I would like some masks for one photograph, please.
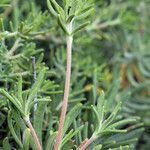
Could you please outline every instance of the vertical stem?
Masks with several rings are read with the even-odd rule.
[[[58,132],[58,136],[57,134],[56,141],[54,146],[54,150],[59,150],[62,136],[62,131],[65,119],[67,108],[68,103],[69,89],[70,84],[71,70],[71,61],[72,45],[73,38],[74,37],[70,36],[68,37],[67,38],[67,64],[66,73],[65,88],[64,93],[63,104],[61,110],[61,115],[59,123]]]
[[[25,119],[25,121],[30,130],[32,136],[35,144],[37,146],[37,150],[42,150],[42,148],[39,141],[34,129],[29,119]]]
[[[86,138],[79,146],[77,149],[77,150],[81,150],[79,149],[90,139]]]

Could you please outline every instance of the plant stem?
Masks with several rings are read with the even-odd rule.
[[[96,138],[97,137],[93,136],[91,138],[87,140],[84,144],[82,142],[81,145],[76,149],[79,150],[85,150],[92,142],[96,140]]]
[[[25,121],[30,130],[32,136],[35,144],[37,146],[37,150],[42,150],[42,148],[39,141],[36,133],[29,119],[25,119]]]
[[[71,61],[72,45],[73,38],[74,37],[70,36],[68,37],[67,38],[67,62],[66,75],[65,88],[64,93],[63,104],[61,110],[61,115],[59,123],[58,132],[56,139],[55,145],[54,146],[54,150],[58,150],[60,146],[62,136],[62,132],[65,119],[67,108],[68,103],[69,89],[70,84],[71,70]]]
[[[79,149],[90,139],[86,138],[80,145],[77,149],[77,150],[81,150]]]

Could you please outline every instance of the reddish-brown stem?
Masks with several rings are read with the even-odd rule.
[[[29,128],[35,144],[37,146],[37,150],[42,150],[42,148],[39,141],[34,129],[29,119],[25,119],[26,124]]]
[[[61,110],[61,115],[59,123],[58,132],[56,139],[55,145],[54,146],[54,150],[59,150],[62,136],[62,131],[65,119],[67,108],[68,103],[69,89],[70,84],[71,70],[71,59],[72,47],[72,43],[73,39],[72,36],[68,36],[70,37],[67,37],[67,64],[66,73],[65,88],[64,93],[63,104]]]
[[[96,140],[96,138],[97,137],[93,136],[91,138],[87,140],[84,144],[82,142],[81,145],[76,149],[79,150],[85,150],[92,142]]]
[[[77,149],[77,150],[81,150],[79,149],[90,139],[86,138],[80,145]]]

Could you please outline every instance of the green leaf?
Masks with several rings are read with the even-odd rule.
[[[19,128],[23,131],[26,129],[26,126],[23,120],[20,115],[19,115],[15,109],[11,109],[11,112],[12,116],[16,123]]]
[[[42,84],[44,80],[45,72],[47,70],[44,69],[42,70],[41,70],[36,80],[36,81],[32,87],[29,94],[27,101],[26,107],[26,111],[27,111],[29,106],[31,102],[32,102],[35,97],[35,96],[40,89]],[[25,112],[27,113],[29,112]]]
[[[14,138],[16,142],[19,146],[21,148],[23,148],[22,142],[20,140],[17,136],[15,132],[14,128],[12,124],[12,120],[10,112],[9,111],[7,119],[9,130],[10,128],[10,131]]]
[[[53,134],[48,137],[50,138],[48,138],[46,143],[45,150],[53,150],[53,148],[55,141],[57,133],[58,132],[54,132]]]
[[[58,22],[58,23],[61,28],[65,33],[66,35],[70,35],[70,34],[67,29],[63,22],[62,23],[61,18],[59,14],[57,18]]]
[[[144,128],[138,128],[140,129],[136,129],[128,132],[124,134],[118,134],[111,136],[106,140],[108,141],[116,141],[117,143],[128,140],[135,138],[142,134],[144,130]]]
[[[108,129],[100,132],[99,133],[100,136],[105,135],[116,133],[126,133],[128,131],[126,130],[122,130],[112,129]]]
[[[7,4],[0,4],[0,7],[11,7],[11,5]]]
[[[64,10],[59,6],[55,0],[51,0],[54,6],[57,11],[57,13],[63,16],[64,16]]]
[[[91,4],[82,10],[77,12],[76,15],[80,15],[85,13],[90,10],[93,9],[94,5],[92,4]]]
[[[111,128],[122,127],[124,125],[132,123],[135,123],[137,120],[133,118],[129,118],[131,119],[125,119],[112,124],[112,125],[109,126],[109,128]]]
[[[105,112],[109,111],[110,109],[111,108],[112,108],[114,101],[120,86],[120,79],[116,78],[115,78],[112,84],[106,94],[106,97],[107,101],[105,101]]]
[[[89,20],[88,22],[86,22],[80,25],[72,31],[71,35],[73,35],[84,28],[88,25],[90,24]]]
[[[3,18],[0,18],[0,31],[4,31],[3,32],[5,31],[4,25]]]
[[[103,91],[102,91],[100,96],[98,97],[97,104],[97,110],[99,114],[100,118],[102,116],[102,112],[104,104],[105,99],[105,95]]]
[[[93,150],[101,150],[102,149],[102,145],[101,144],[96,146],[95,146]]]
[[[75,105],[66,116],[64,125],[63,130],[63,135],[62,138],[66,132],[75,119],[79,114],[82,108],[82,104],[80,103],[76,105]]]
[[[145,76],[149,78],[150,76],[150,71],[147,70],[149,69],[146,69],[142,63],[143,62],[138,62],[138,66],[141,73]]]
[[[29,130],[28,128],[24,130],[23,135],[23,146],[24,150],[28,150],[29,149],[30,137],[30,128]]]
[[[43,98],[41,99],[37,99],[30,103],[30,106],[28,107],[28,111],[32,110],[31,109],[36,103],[41,102],[50,102],[52,100],[49,98]]]
[[[23,120],[20,116],[15,110],[11,110],[11,111],[13,115],[12,116],[15,121],[16,122],[18,127],[22,130],[23,133],[27,128]],[[36,145],[34,143],[32,136],[31,136],[30,140],[30,144],[33,150],[35,150],[36,149]]]
[[[85,122],[85,124],[83,130],[83,139],[86,139],[88,136],[88,122]]]
[[[56,17],[57,17],[57,13],[56,12],[53,8],[49,0],[47,0],[47,5],[51,14]]]
[[[83,13],[82,14],[75,17],[76,20],[82,20],[86,18],[91,15],[94,11],[94,8],[91,8],[91,9]]]
[[[91,106],[95,114],[96,118],[96,127],[95,132],[97,133],[98,132],[101,125],[101,122],[98,111],[96,109],[94,106]]]
[[[0,89],[0,93],[4,95],[13,105],[17,108],[22,115],[24,115],[24,112],[22,111],[22,107],[20,102],[19,102],[17,98],[14,99],[10,94],[3,89]]]
[[[18,98],[21,104],[23,104],[22,93],[22,76],[19,76],[18,83]]]
[[[132,94],[135,93],[139,92],[139,91],[150,87],[150,81],[146,81],[148,82],[144,82],[140,84],[137,84],[139,85],[131,89]]]
[[[68,23],[72,22],[73,18],[74,20],[75,15],[72,15],[68,17],[66,23],[66,24],[70,24]]]
[[[116,117],[117,114],[121,108],[121,102],[119,102],[112,113],[111,114],[104,122],[103,125],[103,129],[105,129],[113,122]]]
[[[41,102],[38,106],[35,112],[34,117],[34,121],[33,125],[38,137],[41,144],[42,146],[42,135],[43,123],[45,111],[43,110],[45,110],[47,106],[47,102]],[[42,121],[39,121],[40,120]]]
[[[97,87],[98,89],[97,85],[98,86],[97,73],[97,69],[94,69],[93,82],[93,89],[92,87],[93,91],[93,105],[97,104],[96,103],[97,97]]]
[[[36,61],[36,66],[39,66],[42,62],[44,58],[44,53],[41,53],[37,60]]]
[[[131,83],[132,85],[136,87],[136,85],[137,87],[139,83],[135,81],[137,80],[134,79],[134,77],[133,71],[130,65],[127,70],[127,75],[128,79]]]
[[[73,132],[73,130],[72,130],[66,135],[62,141],[61,147],[62,145],[62,148],[64,144],[65,145],[70,139],[71,141],[71,138],[80,132],[81,132],[82,128],[83,130],[84,125],[83,125],[78,128]]]
[[[116,144],[111,145],[111,148],[115,148],[120,146],[121,145],[122,146],[132,144],[136,142],[137,142],[138,139],[136,138],[132,139],[119,142],[114,143]],[[105,148],[109,148],[107,145]]]
[[[5,139],[4,137],[3,144],[3,150],[11,150],[10,147],[9,141],[7,136]]]
[[[64,144],[69,140],[70,140],[70,138],[74,131],[72,128],[65,136],[62,141],[61,143],[61,147],[63,147]]]

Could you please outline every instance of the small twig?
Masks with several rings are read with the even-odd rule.
[[[22,54],[18,54],[16,55],[7,57],[8,60],[11,60],[16,59],[22,56]]]
[[[77,150],[81,150],[80,149],[88,140],[88,138],[86,138],[80,145],[77,149]]]
[[[37,146],[37,150],[42,150],[42,148],[39,141],[35,131],[29,119],[24,119],[26,123],[26,124],[29,128],[35,144]]]
[[[90,139],[87,140],[86,139],[81,143],[81,145],[77,148],[77,150],[85,150],[94,141],[96,140],[96,137],[95,136],[92,136]],[[86,141],[85,140],[86,140]],[[84,141],[85,141],[85,142]]]

